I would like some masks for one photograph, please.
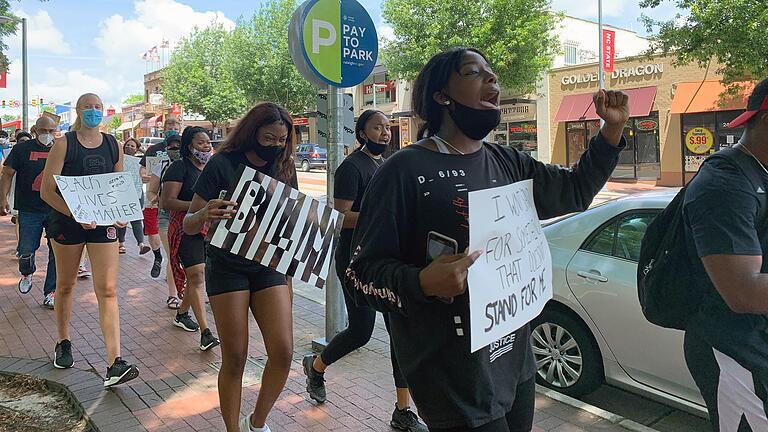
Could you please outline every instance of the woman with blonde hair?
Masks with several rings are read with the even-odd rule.
[[[103,104],[99,96],[88,92],[79,98],[76,105],[77,117],[70,132],[56,140],[46,162],[41,188],[41,198],[52,207],[48,231],[57,264],[57,300],[55,309],[59,342],[55,349],[54,367],[62,369],[71,368],[74,364],[69,332],[69,326],[72,310],[72,297],[76,282],[81,255],[86,247],[93,265],[93,284],[99,307],[99,319],[107,353],[108,367],[103,386],[108,387],[127,382],[139,376],[137,367],[129,364],[120,357],[120,340],[119,311],[117,295],[117,280],[119,269],[117,237],[117,228],[127,226],[126,222],[119,222],[112,226],[97,226],[95,221],[88,224],[76,222],[57,188],[54,176],[86,176],[123,171],[123,151],[113,136],[101,133],[98,128],[103,118]]]

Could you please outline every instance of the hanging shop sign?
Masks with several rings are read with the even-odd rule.
[[[686,133],[685,140],[686,146],[691,153],[698,155],[707,154],[714,145],[714,137],[711,131],[702,127],[697,127],[690,130]]]
[[[319,86],[352,87],[363,82],[372,72],[378,58],[378,36],[372,19],[363,6],[356,0],[308,0],[294,12],[289,29],[289,48],[294,63],[301,74],[312,83]]]
[[[657,129],[658,127],[658,122],[654,120],[644,120],[646,121],[641,121],[637,122],[636,126],[637,130],[642,131],[652,131]]]

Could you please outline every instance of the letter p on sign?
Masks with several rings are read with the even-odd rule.
[[[316,19],[312,19],[312,54],[320,54],[320,46],[331,46],[336,42],[337,34],[335,27],[330,23],[326,21]],[[321,30],[325,30],[329,33],[327,37],[321,37]]]

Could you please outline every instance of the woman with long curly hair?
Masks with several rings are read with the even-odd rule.
[[[264,421],[283,389],[290,371],[293,349],[291,288],[286,276],[258,263],[216,247],[208,246],[206,265],[206,287],[221,342],[222,364],[218,379],[218,389],[222,414],[228,432],[249,431],[270,431]],[[291,116],[283,107],[273,103],[262,103],[257,105],[246,115],[208,163],[195,184],[194,195],[183,228],[188,235],[198,233],[206,223],[234,217],[236,203],[219,199],[221,192],[229,188],[240,165],[252,168],[298,189],[293,157],[296,139]],[[268,356],[255,409],[249,416],[239,419],[242,387],[242,377],[248,353],[248,338],[249,312],[253,314],[262,333]]]

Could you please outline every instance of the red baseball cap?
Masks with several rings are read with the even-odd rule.
[[[748,100],[747,109],[746,111],[728,124],[728,128],[735,128],[741,126],[751,119],[754,115],[763,110],[768,110],[768,79],[757,85]]]

